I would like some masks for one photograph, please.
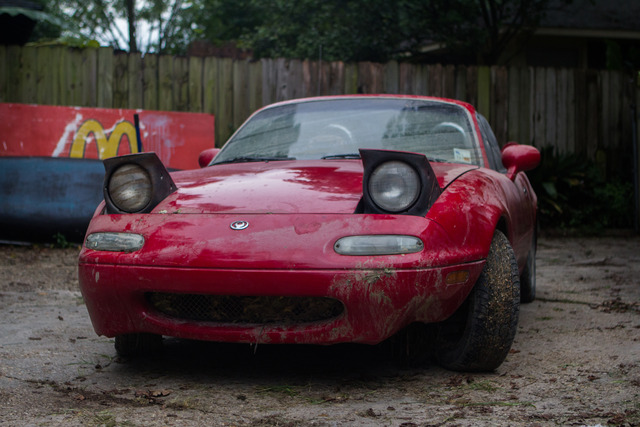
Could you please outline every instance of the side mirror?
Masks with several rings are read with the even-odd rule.
[[[507,169],[507,175],[512,181],[517,173],[531,170],[535,168],[539,165],[541,158],[539,150],[533,146],[525,145],[521,145],[514,143],[508,143],[502,150],[502,163]]]
[[[218,148],[211,148],[205,150],[201,152],[198,158],[198,162],[200,167],[203,168],[209,165],[209,164],[215,157],[220,151],[220,149]]]

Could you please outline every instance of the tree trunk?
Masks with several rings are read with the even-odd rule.
[[[138,51],[137,46],[136,38],[135,15],[135,0],[126,0],[127,18],[128,22],[129,36],[129,52],[134,53]]]

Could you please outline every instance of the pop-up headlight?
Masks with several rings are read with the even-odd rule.
[[[108,214],[135,213],[148,213],[165,198],[177,189],[168,172],[154,152],[148,152],[111,158],[104,160],[105,176],[103,192]]]

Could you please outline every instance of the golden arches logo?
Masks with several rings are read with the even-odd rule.
[[[84,158],[88,136],[93,133],[97,145],[98,159],[104,159],[117,156],[122,138],[126,135],[128,139],[130,153],[137,153],[137,140],[135,128],[129,121],[123,121],[117,124],[111,134],[107,136],[101,123],[94,119],[89,119],[83,123],[76,133],[71,148],[70,157],[75,158]]]

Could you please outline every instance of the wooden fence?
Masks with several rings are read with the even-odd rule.
[[[637,80],[620,72],[545,68],[468,67],[461,66],[419,65],[391,62],[385,64],[301,61],[281,59],[252,61],[205,57],[180,57],[150,54],[145,56],[114,51],[110,48],[26,47],[0,46],[0,102],[12,102],[57,105],[202,112],[215,114],[216,120],[216,143],[219,147],[251,112],[262,106],[276,101],[308,96],[361,93],[398,93],[449,97],[471,102],[490,120],[501,144],[513,140],[538,146],[553,145],[561,153],[576,153],[598,161],[610,171],[631,170],[633,122],[640,122],[639,112],[632,118],[632,106],[638,104],[640,93]]]

